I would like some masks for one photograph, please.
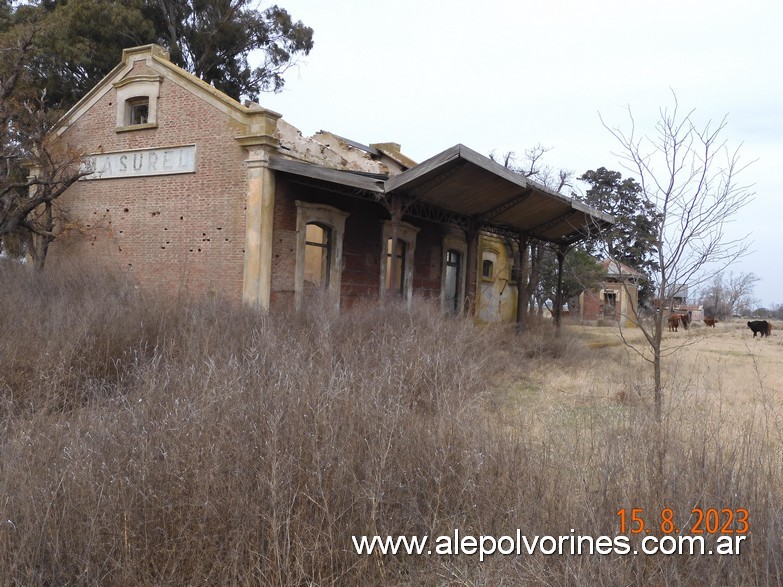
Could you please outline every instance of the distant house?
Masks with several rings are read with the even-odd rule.
[[[410,299],[414,294],[438,300],[444,312],[477,314],[488,320],[513,320],[517,286],[512,281],[510,242],[540,241],[562,246],[582,240],[591,226],[611,224],[612,218],[534,182],[459,144],[419,164],[404,155],[397,143],[361,144],[324,131],[307,138],[278,114],[251,102],[243,105],[171,63],[163,48],[150,45],[124,50],[122,61],[63,117],[55,132],[86,155],[85,167],[93,172],[72,186],[60,201],[69,219],[50,249],[50,267],[69,255],[123,270],[141,287],[172,292],[213,293],[261,308],[300,306],[318,291],[336,306],[346,306],[359,299]]]
[[[689,295],[689,289],[687,284],[673,284],[670,288],[669,292],[665,297],[670,300],[673,307],[685,306],[688,302]]]
[[[672,284],[669,288],[667,295],[663,297],[665,300],[663,309],[666,316],[673,314],[688,314],[690,322],[700,322],[704,317],[703,307],[699,304],[689,303],[689,288],[687,284]]]
[[[620,323],[624,326],[635,326],[638,322],[638,296],[639,284],[643,275],[634,269],[614,260],[606,259],[600,263],[608,270],[606,280],[598,290],[586,291],[580,295],[580,320],[587,323],[597,323],[602,320],[611,323]]]

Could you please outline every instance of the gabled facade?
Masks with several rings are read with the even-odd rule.
[[[606,279],[601,288],[596,290],[583,292],[580,296],[580,320],[589,323],[604,321],[611,323],[620,323],[624,326],[634,326],[638,324],[638,299],[639,283],[643,275],[630,267],[613,260],[605,259],[600,263],[607,271]]]
[[[56,132],[86,155],[86,164],[93,173],[71,187],[60,201],[67,217],[50,252],[52,261],[72,255],[127,271],[142,287],[196,293],[213,292],[263,308],[306,304],[309,295],[325,295],[336,305],[347,305],[358,299],[423,296],[439,300],[445,312],[474,312],[482,286],[479,238],[541,239],[559,245],[580,240],[590,225],[610,223],[612,219],[537,185],[459,144],[419,165],[402,154],[399,145],[387,143],[365,146],[325,132],[306,138],[278,114],[253,103],[242,105],[172,64],[161,47],[147,46],[125,50],[122,62],[62,119]]]

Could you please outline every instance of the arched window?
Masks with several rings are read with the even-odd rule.
[[[298,308],[305,298],[304,294],[318,289],[326,291],[339,308],[341,283],[343,238],[345,230],[345,224],[348,214],[330,206],[306,202],[297,200],[297,238],[296,261],[294,280],[295,301]]]
[[[131,131],[141,129],[156,128],[158,119],[157,105],[162,77],[155,75],[131,75],[113,84],[116,90],[117,126],[117,132]]]

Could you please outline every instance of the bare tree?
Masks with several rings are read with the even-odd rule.
[[[539,144],[533,147],[526,149],[521,157],[513,151],[505,152],[500,159],[493,152],[488,156],[494,161],[498,161],[508,169],[524,176],[560,193],[567,187],[572,188],[574,173],[569,170],[556,170],[543,162],[543,157],[552,149]]]
[[[727,299],[728,305],[731,311],[730,318],[742,306],[750,305],[753,298],[754,284],[760,280],[754,273],[740,273],[736,276],[730,272],[726,281]]]
[[[655,250],[657,269],[651,273],[655,294],[651,321],[640,321],[639,325],[647,344],[640,348],[629,345],[652,365],[654,376],[654,399],[655,419],[660,422],[662,418],[663,392],[661,365],[666,352],[662,344],[667,308],[671,308],[675,285],[687,284],[694,289],[707,282],[716,267],[721,270],[745,254],[749,245],[747,237],[731,238],[725,233],[725,226],[739,210],[751,201],[753,195],[748,186],[738,183],[738,175],[748,166],[741,162],[738,149],[730,149],[721,136],[727,125],[725,118],[715,125],[696,126],[693,109],[682,115],[675,95],[673,107],[662,108],[653,133],[649,135],[639,133],[629,108],[629,128],[611,127],[601,121],[621,145],[620,156],[625,167],[635,175],[642,188],[642,195],[659,213]]]
[[[740,308],[751,306],[753,299],[754,284],[760,280],[752,273],[740,273],[736,275],[732,271],[727,276],[723,273],[715,274],[703,293],[702,302],[706,313],[728,321]]]
[[[86,172],[80,171],[80,154],[71,151],[66,144],[50,131],[58,115],[43,108],[43,97],[35,95],[34,85],[30,83],[28,63],[32,57],[34,41],[40,30],[35,23],[15,27],[0,37],[0,54],[4,57],[0,63],[0,157],[3,161],[3,172],[0,176],[0,238],[15,237],[32,257],[36,268],[42,269],[49,243],[54,239],[54,201]]]

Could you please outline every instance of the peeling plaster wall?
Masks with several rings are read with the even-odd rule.
[[[638,303],[638,287],[634,286],[629,287],[627,291],[620,283],[610,278],[600,290],[582,293],[580,297],[581,313],[581,319],[587,323],[594,323],[601,320],[619,321],[623,319],[623,326],[628,327],[636,326],[637,318],[632,310]],[[605,316],[605,291],[611,291],[616,294],[617,300],[614,316]]]

